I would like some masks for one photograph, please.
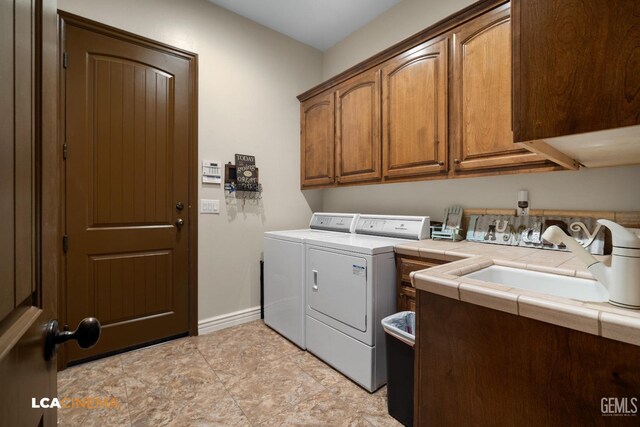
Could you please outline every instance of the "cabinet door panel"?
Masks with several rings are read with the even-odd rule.
[[[334,184],[334,151],[335,147],[334,132],[334,93],[321,94],[301,104],[301,184],[302,188]]]
[[[383,166],[384,176],[389,178],[416,175],[436,174],[447,170],[446,160],[447,144],[447,38],[434,43],[430,41],[386,63],[382,71],[383,91]]]
[[[453,101],[452,140],[455,171],[461,171],[494,168],[514,167],[536,163],[544,163],[544,159],[514,144],[511,126],[511,32],[509,4],[507,4],[485,14],[463,25],[454,35]]]
[[[555,0],[513,0],[514,80],[514,119],[515,141],[524,142],[621,127],[640,125],[640,2],[636,0],[601,0],[579,1]]]
[[[337,146],[336,159],[337,179],[340,183],[377,180],[381,177],[380,168],[380,149],[379,126],[380,107],[379,92],[379,73],[376,71],[357,76],[338,88],[336,92],[337,112],[337,123],[336,136]]]

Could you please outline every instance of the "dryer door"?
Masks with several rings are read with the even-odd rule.
[[[308,302],[310,308],[335,320],[363,332],[366,332],[367,290],[367,260],[360,256],[333,252],[313,247],[308,250],[308,268],[306,275]]]

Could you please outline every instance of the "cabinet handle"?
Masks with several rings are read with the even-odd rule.
[[[313,281],[312,290],[316,292],[318,291],[318,279],[317,281],[318,275],[318,271],[316,270],[312,270],[313,274]]]

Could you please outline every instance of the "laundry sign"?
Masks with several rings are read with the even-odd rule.
[[[604,228],[593,218],[580,217],[534,216],[486,215],[471,215],[465,240],[477,242],[504,245],[568,251],[564,244],[558,245],[545,241],[541,236],[548,227],[555,225],[559,227],[568,235],[573,237],[590,253],[600,255],[604,254]]]
[[[258,175],[255,160],[255,156],[239,154],[235,154],[236,170],[236,177],[237,189],[243,191],[256,191],[258,188]]]

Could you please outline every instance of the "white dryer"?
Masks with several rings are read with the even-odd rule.
[[[350,233],[354,230],[357,214],[323,213],[314,213],[311,219],[309,229],[290,230],[266,232],[264,236],[264,320],[267,325],[303,349],[306,349],[305,338],[305,290],[304,286],[305,268],[305,241],[310,238],[321,239],[325,237]]]
[[[327,236],[321,239],[309,238],[306,243],[306,346],[308,350],[372,393],[386,383],[386,367],[385,336],[380,320],[396,311],[396,273],[394,251],[395,245],[429,237],[429,217],[381,216],[361,215],[357,221],[355,234]]]

